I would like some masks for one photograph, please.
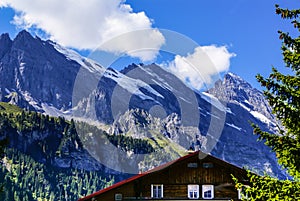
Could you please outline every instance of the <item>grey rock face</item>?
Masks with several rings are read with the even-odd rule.
[[[10,50],[12,43],[12,41],[7,33],[6,34],[2,34],[0,37],[0,59]]]
[[[7,95],[12,92],[16,92],[20,98],[18,99],[17,104],[23,107],[29,107],[34,105],[39,106],[43,103],[50,103],[55,107],[59,109],[66,109],[70,107],[71,99],[71,94],[75,78],[80,66],[79,64],[73,61],[69,61],[65,56],[57,51],[53,46],[50,41],[43,41],[38,38],[33,38],[27,31],[21,31],[13,41],[10,41],[5,34],[1,36],[0,45],[0,54],[1,58],[0,65],[0,85],[2,96],[2,100],[6,101],[4,94]]]
[[[262,92],[254,88],[248,83],[239,76],[232,73],[227,73],[224,77],[223,81],[219,80],[215,83],[215,87],[208,90],[208,92],[213,95],[221,101],[228,103],[240,103],[251,110],[256,111],[262,114],[273,121],[275,121],[275,116],[271,113],[271,109],[269,105]]]

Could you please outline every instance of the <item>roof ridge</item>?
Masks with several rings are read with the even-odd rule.
[[[154,168],[142,173],[140,173],[122,181],[116,183],[111,186],[104,189],[98,191],[85,197],[79,199],[78,201],[84,201],[99,195],[103,193],[118,187],[128,183],[129,182],[130,182],[143,177],[150,174],[163,170],[168,167],[176,163],[187,159],[201,153],[205,154],[208,156],[212,157],[212,158],[217,160],[220,162],[228,164],[238,169],[243,169],[239,167],[228,162],[218,158],[209,154],[207,154],[199,150],[181,157],[172,161],[166,163]],[[199,157],[200,160],[205,158],[206,157],[201,158]]]
[[[111,186],[100,190],[96,192],[85,197],[79,199],[78,201],[83,201],[89,199],[93,197],[101,194],[115,188],[123,185],[129,182],[137,179],[147,175],[164,169],[177,162],[181,161],[190,157],[194,156],[200,152],[201,151],[196,151],[193,153],[191,153],[174,160],[161,165],[149,170],[145,172],[140,173],[122,181],[116,183]]]

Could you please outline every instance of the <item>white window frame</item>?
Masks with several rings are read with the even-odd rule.
[[[194,184],[190,184],[189,186],[188,184],[188,192],[187,192],[188,194],[188,198],[191,199],[199,199],[199,193],[200,195],[199,190],[199,185]],[[190,196],[190,194],[192,191],[192,196]],[[196,197],[195,195],[196,192]]]
[[[214,197],[214,185],[202,185],[202,198],[205,199],[213,199]],[[206,197],[205,195],[205,191],[206,193],[207,191],[211,191],[211,196],[210,197]]]
[[[120,193],[116,193],[115,196],[115,201],[122,201],[123,195]]]
[[[151,198],[163,198],[164,194],[163,196],[163,184],[152,184],[151,187]],[[160,186],[161,190],[161,196],[160,197],[154,194],[154,190],[159,188]]]
[[[243,190],[243,188],[238,189],[238,199],[240,199],[240,200],[244,198],[247,199],[248,197],[246,193],[245,194],[245,189],[250,186],[245,185]]]

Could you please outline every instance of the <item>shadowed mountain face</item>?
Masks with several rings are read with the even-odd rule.
[[[73,51],[66,49],[51,41],[45,41],[33,37],[25,31],[21,31],[13,41],[5,34],[0,35],[0,100],[13,103],[21,107],[43,112],[52,116],[64,115],[69,118],[89,119],[90,122],[106,124],[106,130],[112,135],[129,135],[135,138],[154,139],[160,136],[185,149],[191,147],[196,149],[200,148],[204,151],[210,152],[220,158],[240,166],[247,166],[281,177],[285,176],[277,164],[275,156],[263,143],[258,143],[249,122],[257,123],[265,131],[276,132],[276,121],[262,93],[238,76],[231,73],[225,75],[224,80],[217,81],[214,88],[205,93],[193,91],[172,74],[155,64],[145,66],[132,64],[120,72],[113,69],[105,69],[92,60],[82,57]]]
[[[65,56],[56,50],[50,41],[43,41],[38,38],[33,38],[27,31],[21,31],[13,41],[5,34],[1,35],[0,44],[0,57],[1,61],[0,66],[0,77],[1,99],[5,101],[12,101],[23,107],[29,107],[31,106],[38,109],[42,103],[49,103],[58,109],[70,107],[71,99],[71,93],[76,75],[80,67],[78,63],[67,59]],[[14,91],[18,94],[14,97],[9,97],[8,95]]]

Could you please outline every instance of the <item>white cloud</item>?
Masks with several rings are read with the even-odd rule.
[[[125,52],[129,55],[133,57],[137,57],[141,59],[143,61],[150,61],[154,59],[159,54],[159,50],[162,44],[164,43],[165,39],[163,35],[156,29],[145,29],[143,30],[139,30],[126,33],[114,38],[102,44],[100,48],[105,51],[121,53]],[[159,40],[159,43],[155,42]],[[118,49],[114,48],[118,46]]]
[[[145,61],[156,59],[157,52],[149,51],[136,51],[132,54],[132,50],[138,50],[146,47],[152,49],[158,49],[165,41],[163,35],[157,30],[152,28],[152,21],[148,18],[144,12],[134,13],[130,5],[126,4],[124,0],[62,0],[1,0],[0,7],[12,7],[17,13],[14,19],[14,23],[19,27],[27,29],[33,27],[41,29],[47,33],[55,41],[65,46],[80,49],[96,49],[102,44],[119,35],[137,30],[148,29],[146,34],[142,36],[138,32],[130,34],[128,41],[124,41],[120,44],[114,43],[114,47],[107,48],[113,52],[122,53],[126,52],[128,55],[138,57]]]
[[[228,70],[230,65],[230,59],[236,55],[233,53],[229,53],[226,46],[219,46],[212,45],[210,46],[200,46],[194,49],[194,52],[185,56],[176,55],[174,60],[168,63],[167,67],[169,70],[183,81],[192,87],[199,90],[205,85],[209,85],[213,83],[214,79],[219,73],[224,72]]]

